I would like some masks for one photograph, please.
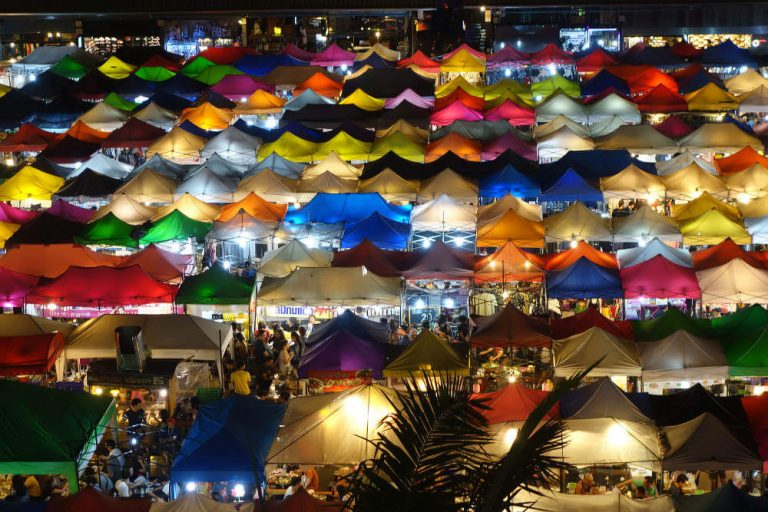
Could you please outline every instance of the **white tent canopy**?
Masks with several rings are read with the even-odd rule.
[[[768,270],[755,268],[740,259],[735,259],[725,264],[709,269],[696,272],[702,293],[702,302],[706,304],[724,304],[753,303],[768,304]]]
[[[676,222],[672,219],[656,212],[646,204],[642,204],[636,211],[625,217],[618,217],[613,220],[613,241],[617,243],[636,242],[642,243],[654,239],[659,239],[667,242],[682,243],[682,235]]]
[[[327,172],[342,179],[349,180],[357,180],[361,173],[360,169],[340,158],[336,152],[331,151],[324,159],[317,163],[306,168],[302,174],[302,179],[316,178]]]
[[[160,106],[153,102],[151,102],[145,107],[133,115],[133,117],[146,123],[168,131],[173,127],[176,121],[177,117],[175,113]]]
[[[360,181],[358,185],[358,193],[378,193],[387,201],[415,201],[420,185],[419,180],[407,180],[403,178],[390,169],[386,168],[374,176],[368,179]]]
[[[677,265],[689,268],[693,268],[693,261],[689,250],[674,248],[668,245],[658,238],[654,238],[643,247],[638,247],[630,249],[619,249],[616,254],[620,268],[626,268],[643,263],[659,255]]]
[[[589,123],[592,124],[617,116],[626,124],[637,124],[641,122],[641,115],[636,104],[614,93],[612,93],[588,106]]]
[[[558,449],[557,456],[563,455],[565,462],[576,465],[599,465],[632,464],[651,469],[659,470],[661,455],[654,424],[648,423],[641,423],[611,418],[597,418],[593,419],[564,419],[568,443],[561,453]]]
[[[604,377],[595,382],[582,387],[572,393],[579,394],[588,394],[587,398],[581,405],[578,410],[569,415],[568,419],[575,420],[613,418],[627,422],[651,424],[652,420],[643,414],[637,407],[615,383],[608,378]]]
[[[564,116],[577,123],[584,124],[588,123],[588,112],[586,107],[580,102],[570,97],[563,93],[557,93],[552,96],[536,107],[536,123],[545,123],[551,121],[559,116]]]
[[[679,150],[678,145],[674,140],[660,133],[652,125],[627,125],[619,128],[609,135],[595,140],[595,144],[598,149],[611,150],[620,150],[625,149],[631,153],[638,154],[654,155],[661,154],[671,154],[675,153]]]
[[[573,133],[581,137],[588,137],[589,133],[588,129],[580,124],[563,115],[559,115],[546,123],[535,126],[533,134],[535,139],[538,140],[542,139],[558,131],[562,128],[568,128]]]
[[[129,181],[120,187],[113,195],[125,194],[135,201],[142,203],[169,203],[173,202],[173,194],[177,185],[174,179],[157,173],[148,168],[143,170]]]
[[[243,132],[231,125],[208,141],[202,149],[201,154],[202,158],[206,159],[216,154],[229,161],[247,165],[256,163],[256,153],[261,144],[261,139]]]
[[[745,95],[743,99],[740,97],[739,114],[742,115],[748,113],[761,113],[768,112],[768,86],[762,85]]]
[[[285,277],[298,268],[305,267],[330,267],[333,255],[332,252],[321,249],[310,248],[298,240],[294,240],[275,250],[267,252],[262,259],[258,269],[258,273],[271,277]]]
[[[177,201],[187,194],[207,203],[230,203],[234,201],[234,194],[237,184],[235,180],[220,176],[213,172],[208,168],[204,168],[192,175],[177,187],[174,193],[174,197]]]
[[[541,138],[537,138],[537,149],[539,158],[552,159],[556,159],[561,157],[569,151],[586,151],[595,149],[595,145],[593,141],[585,136],[580,136],[564,125],[563,127],[552,133]]]
[[[78,120],[93,128],[101,131],[110,132],[120,128],[127,121],[130,116],[128,112],[116,108],[106,103],[102,102],[97,104],[92,108],[83,114]]]
[[[122,326],[140,326],[145,346],[155,359],[186,359],[190,358],[211,361],[218,361],[221,353],[225,351],[232,338],[231,326],[227,323],[223,323],[183,314],[107,314],[86,321],[75,328],[67,338],[65,349],[65,357],[69,359],[98,358],[112,358],[116,357],[115,346],[115,329]]]
[[[61,332],[65,339],[74,328],[73,324],[70,324],[32,315],[23,314],[3,315],[0,315],[0,332],[2,332],[2,336],[29,336],[57,332]]]
[[[602,358],[601,363],[591,371],[590,376],[640,376],[642,367],[637,347],[633,341],[623,339],[608,333],[597,327],[593,327],[585,332],[553,342],[553,359],[556,376],[568,376],[586,369]]]
[[[703,125],[679,141],[680,147],[688,150],[694,153],[733,153],[747,146],[751,147],[757,151],[762,151],[764,147],[761,141],[756,137],[746,133],[733,123],[708,123]]]
[[[762,74],[755,70],[750,68],[743,72],[726,80],[725,81],[725,85],[729,93],[739,96],[740,101],[744,97],[748,97],[749,93],[762,86],[768,86],[768,80]]]
[[[141,225],[151,220],[156,214],[156,208],[152,208],[134,200],[126,194],[117,194],[112,196],[112,201],[108,204],[98,209],[91,218],[91,223],[111,213],[121,220],[132,225]]]
[[[627,125],[622,118],[618,116],[611,116],[609,117],[602,118],[594,124],[589,125],[589,135],[594,138],[603,137],[609,135],[614,132],[619,128]]]
[[[655,174],[650,173],[639,168],[635,164],[631,164],[613,176],[600,177],[600,187],[606,200],[613,198],[642,199],[651,197],[656,198],[664,196],[666,190],[660,177]]]
[[[117,179],[122,180],[126,178],[132,170],[133,166],[119,161],[109,157],[98,151],[89,159],[78,167],[66,177],[69,179],[76,177],[86,170],[89,169],[97,173]]]
[[[479,189],[477,183],[469,180],[463,177],[450,169],[446,169],[432,177],[422,181],[417,198],[417,202],[421,203],[425,203],[446,195],[462,203],[468,203],[477,204]]]
[[[411,219],[413,230],[418,231],[434,231],[438,232],[455,230],[464,231],[474,231],[477,219],[475,206],[463,204],[445,194],[432,201],[415,206],[412,212]]]
[[[542,222],[542,211],[541,206],[524,201],[512,195],[508,194],[498,200],[492,203],[478,207],[477,214],[477,221],[478,225],[484,225],[498,222],[506,215],[509,210],[513,211],[518,215],[526,219],[536,222]]]
[[[610,220],[592,211],[580,202],[575,202],[564,211],[551,215],[544,220],[546,242],[557,242],[577,240],[598,241],[612,241],[612,236],[610,225]]]
[[[669,160],[657,163],[656,166],[658,174],[662,176],[669,174],[687,167],[692,164],[695,163],[703,169],[709,174],[718,175],[718,171],[712,163],[694,154],[687,150],[685,150]]]
[[[276,173],[270,169],[264,169],[244,179],[239,183],[235,193],[235,201],[241,200],[251,193],[254,193],[260,197],[268,201],[278,203],[295,203],[297,200],[297,190],[298,184],[296,180],[284,177]]]
[[[728,367],[722,347],[718,341],[697,337],[684,330],[678,330],[668,336],[657,341],[649,342],[638,342],[638,347],[643,367],[642,375],[644,382],[664,382],[686,380],[722,379],[728,378]]]

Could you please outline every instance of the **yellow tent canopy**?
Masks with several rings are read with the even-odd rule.
[[[600,187],[603,193],[605,199],[615,198],[643,199],[664,197],[666,189],[660,177],[642,170],[633,164],[630,165],[615,175],[600,178]]]
[[[594,241],[612,241],[612,236],[610,225],[610,219],[604,218],[588,208],[581,202],[576,202],[563,211],[552,215],[544,219],[545,235],[548,242],[558,242],[579,240]]]
[[[477,183],[471,181],[463,177],[451,169],[446,169],[432,177],[422,181],[418,195],[417,201],[420,203],[425,203],[440,197],[446,195],[460,202],[475,204],[477,203],[479,189]]]
[[[432,331],[425,329],[401,354],[383,369],[383,377],[407,377],[411,375],[418,376],[422,371],[444,373],[452,373],[463,375],[469,375],[468,361],[462,359],[454,349],[444,340],[436,336]]]
[[[116,196],[124,194],[134,201],[141,203],[169,203],[173,202],[173,195],[177,185],[173,179],[146,168],[118,189],[113,195]]]
[[[20,170],[13,176],[0,185],[0,200],[5,201],[22,201],[26,200],[43,201],[51,200],[53,194],[59,190],[64,184],[65,180],[57,176],[52,175],[28,165]]]
[[[218,215],[220,208],[202,201],[187,193],[172,204],[159,208],[154,216],[152,220],[156,221],[170,214],[175,211],[178,211],[187,217],[200,222],[214,222]]]
[[[4,84],[0,84],[0,97],[2,97],[13,89],[9,86]]]
[[[539,222],[543,219],[541,206],[524,201],[510,194],[507,194],[500,199],[492,203],[478,207],[477,220],[478,225],[482,225],[491,223],[495,223],[499,220],[506,214],[508,210],[512,210],[522,217],[535,222]]]
[[[747,94],[756,89],[763,86],[768,87],[768,80],[760,73],[755,70],[750,68],[744,72],[725,80],[725,86],[730,93],[737,96]]]
[[[666,189],[666,195],[668,199],[688,200],[697,198],[704,190],[712,195],[724,198],[727,194],[726,186],[722,178],[709,173],[696,162],[692,163],[681,169],[672,173],[662,176],[662,181]]]
[[[131,75],[137,68],[137,67],[127,63],[114,56],[110,56],[103,64],[97,68],[103,74],[110,78],[117,79],[124,79]]]
[[[382,157],[389,152],[395,153],[402,158],[414,162],[423,163],[426,149],[423,143],[418,143],[409,138],[404,134],[399,132],[395,132],[385,137],[376,139],[372,145],[370,150],[369,161],[372,161]]]
[[[486,64],[485,60],[463,49],[461,49],[448,58],[444,60],[440,63],[440,72],[473,72],[484,73]]]
[[[738,206],[739,211],[744,218],[755,218],[768,216],[768,195],[767,195],[745,203],[740,203]]]
[[[578,83],[569,81],[559,74],[542,81],[531,84],[531,93],[537,103],[544,100],[559,90],[565,94],[574,98],[580,98],[581,92]]]
[[[346,82],[360,77],[373,68],[370,64],[365,64],[352,73],[343,76],[343,81]]]
[[[486,87],[485,90],[485,100],[490,101],[506,95],[510,93],[517,96],[530,98],[531,94],[531,90],[530,86],[512,79],[507,78]]]
[[[707,192],[704,192],[697,198],[685,204],[672,205],[672,216],[679,222],[690,220],[700,217],[710,210],[715,209],[725,216],[733,220],[737,220],[741,218],[740,212],[736,207],[720,201]]]
[[[422,144],[426,142],[430,131],[417,127],[405,120],[400,119],[386,128],[376,130],[375,134],[377,138],[383,138],[396,133],[403,135],[418,144]]]
[[[608,135],[594,139],[597,149],[610,150],[626,150],[634,154],[645,154],[649,155],[666,154],[673,154],[679,151],[678,144],[672,139],[660,133],[652,125],[627,125],[619,127]]]
[[[4,222],[0,222],[0,248],[5,248],[5,243],[21,226],[17,224],[8,223]]]
[[[239,183],[234,195],[236,201],[238,201],[253,193],[266,200],[271,202],[284,204],[296,202],[296,190],[298,186],[298,182],[280,175],[269,169],[259,171],[255,174],[244,179]]]
[[[482,225],[478,223],[477,234],[477,246],[483,246],[500,247],[512,241],[516,246],[521,247],[544,248],[544,227],[543,223],[524,218],[510,208],[498,221]]]
[[[360,176],[361,170],[353,165],[348,163],[343,160],[335,152],[331,152],[323,160],[314,165],[307,167],[302,174],[302,179],[308,179],[317,177],[327,172],[343,179],[356,179]]]
[[[256,115],[277,114],[281,113],[283,105],[286,103],[286,100],[259,88],[254,93],[249,96],[245,102],[237,106],[234,110],[234,115]]]
[[[613,219],[613,243],[624,243],[646,241],[657,238],[665,242],[682,243],[682,236],[676,222],[672,219],[654,211],[648,204],[642,203],[638,209],[630,215]]]
[[[768,191],[768,169],[764,167],[761,164],[757,163],[744,170],[725,176],[725,184],[731,197],[737,199],[741,202],[754,198],[764,196]]]
[[[680,221],[680,230],[683,235],[684,243],[690,245],[715,245],[730,237],[738,245],[752,244],[752,238],[742,223],[725,214],[717,208],[713,207],[700,215]]]
[[[178,127],[174,127],[170,132],[156,140],[147,150],[147,159],[157,155],[169,160],[192,161],[197,161],[200,155],[200,151],[205,145],[207,141],[203,138],[186,131]]]
[[[378,193],[387,201],[415,201],[416,199],[420,183],[416,180],[407,180],[403,178],[388,168],[383,170],[371,178],[359,182],[358,193]]]
[[[534,138],[538,140],[547,136],[565,127],[571,132],[580,137],[589,137],[589,132],[587,128],[567,117],[563,115],[558,115],[558,116],[543,124],[538,125],[534,127]]]
[[[151,220],[156,215],[156,208],[147,206],[133,199],[126,194],[112,195],[112,201],[108,204],[98,209],[89,222],[94,222],[110,213],[127,224],[136,225],[141,225]]]
[[[391,61],[395,61],[400,60],[400,52],[391,49],[384,46],[380,43],[376,43],[370,48],[364,52],[357,54],[355,58],[358,61],[362,61],[375,54],[379,56],[385,60]]]
[[[258,159],[262,160],[274,153],[290,161],[297,162],[309,162],[313,160],[313,156],[316,151],[317,144],[311,141],[305,140],[290,132],[284,132],[278,139],[273,142],[263,144],[258,151]]]
[[[308,202],[318,193],[345,194],[352,194],[357,191],[358,183],[358,179],[344,179],[329,172],[325,172],[315,177],[306,179],[299,180],[297,197],[300,202]]]
[[[180,124],[187,121],[204,130],[222,130],[228,127],[234,118],[234,114],[231,110],[218,108],[210,103],[206,102],[196,107],[188,108],[183,110],[178,122]]]
[[[353,92],[339,101],[339,105],[354,105],[363,110],[371,112],[382,110],[384,108],[385,100],[376,98],[368,94],[362,89],[358,88]]]
[[[683,96],[688,104],[689,111],[703,111],[707,112],[712,111],[716,112],[734,110],[738,109],[739,105],[739,100],[732,94],[722,89],[714,83],[710,82],[703,87]]]
[[[328,156],[332,152],[337,153],[342,159],[352,161],[358,161],[367,160],[371,147],[371,143],[359,140],[342,131],[327,141],[317,145],[314,156],[314,160],[322,159]]]
[[[484,91],[482,87],[471,84],[462,76],[457,76],[450,81],[436,88],[435,93],[435,97],[439,98],[444,97],[449,95],[459,88],[464,90],[464,92],[477,97],[483,97]]]

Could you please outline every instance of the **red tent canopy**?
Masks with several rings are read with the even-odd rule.
[[[543,49],[531,55],[531,63],[534,65],[538,65],[559,64],[564,65],[573,64],[573,55],[570,53],[563,50],[551,43],[546,45]]]
[[[529,61],[529,55],[519,52],[511,46],[505,46],[504,48],[494,53],[487,57],[486,65],[488,69],[508,67],[523,65]]]
[[[144,272],[139,265],[122,268],[100,267],[87,268],[83,267],[71,267],[60,276],[48,283],[36,286],[27,296],[27,303],[46,304],[52,303],[61,306],[86,307],[112,307],[172,302],[178,289],[174,286],[158,282]]]
[[[452,51],[442,56],[442,59],[445,60],[449,59],[458,53],[463,50],[480,59],[485,60],[487,56],[485,53],[475,49],[463,42],[461,45]]]
[[[23,306],[26,295],[38,282],[38,277],[28,275],[12,271],[4,268],[0,268],[0,307],[19,307]]]
[[[306,62],[310,62],[316,54],[302,49],[298,47],[292,43],[290,43],[283,49],[281,53],[288,55],[298,60]]]
[[[254,49],[243,47],[211,47],[200,53],[199,56],[217,64],[232,64],[241,58],[246,55],[256,55],[257,53]]]
[[[692,268],[685,267],[672,263],[660,254],[642,263],[621,269],[620,274],[625,298],[640,298],[644,297],[657,298],[684,298],[697,299],[701,298],[701,292],[695,272]]]
[[[746,396],[741,398],[742,405],[744,409],[749,423],[753,438],[758,447],[758,452],[761,459],[768,460],[768,394],[763,394],[758,396]]]
[[[410,57],[401,60],[397,62],[397,68],[404,68],[413,65],[417,66],[423,70],[432,73],[438,73],[440,69],[440,64],[426,56],[420,49]]]
[[[354,267],[365,266],[368,270],[377,275],[384,277],[400,277],[404,273],[394,260],[402,260],[410,253],[405,253],[398,251],[385,251],[366,239],[354,247],[347,250],[335,252],[332,263],[332,267]]]
[[[535,114],[532,108],[519,105],[507,99],[500,104],[484,113],[485,119],[490,121],[505,120],[515,126],[529,126],[535,124]]]
[[[590,307],[585,311],[570,317],[551,320],[552,339],[563,339],[586,331],[594,327],[597,327],[613,335],[628,339],[634,339],[634,335],[629,321],[613,321],[602,315],[596,308]]]
[[[79,493],[65,497],[56,497],[51,500],[46,508],[46,512],[103,512],[107,511],[114,512],[149,512],[152,502],[150,499],[130,499],[124,498],[120,499],[111,497],[96,490],[92,487],[87,487]]]
[[[465,106],[471,109],[482,110],[485,106],[485,100],[481,97],[472,95],[459,86],[452,92],[446,96],[435,99],[434,110],[438,110],[449,106],[456,101],[460,102]]]
[[[666,136],[673,139],[679,139],[693,132],[693,129],[675,116],[669,116],[661,123],[655,126],[656,130]]]
[[[421,279],[471,279],[473,275],[474,256],[472,252],[452,248],[441,241],[437,241],[426,251],[420,253],[417,260],[404,272],[404,276],[408,279],[416,280]]]
[[[615,255],[602,252],[583,241],[579,241],[578,245],[572,249],[544,256],[545,260],[545,267],[547,271],[555,271],[562,270],[577,262],[580,258],[584,257],[595,264],[607,268],[614,269],[618,269],[618,264]]]
[[[674,54],[684,58],[692,58],[697,57],[703,51],[697,48],[690,43],[683,41],[675,43],[672,47],[672,51]]]
[[[768,168],[768,160],[765,156],[761,155],[750,146],[747,146],[737,152],[715,161],[722,174],[727,175],[735,173],[747,169],[756,163]]]
[[[123,268],[138,265],[147,274],[158,281],[169,282],[174,282],[180,280],[183,276],[185,272],[194,261],[194,255],[189,255],[177,254],[165,251],[153,244],[141,251],[125,257],[115,267]]]
[[[435,109],[430,117],[430,124],[438,126],[447,126],[458,120],[469,121],[482,121],[483,115],[479,109],[472,109],[460,101],[456,100],[440,109]]]
[[[56,360],[64,348],[64,339],[61,333],[54,332],[36,335],[0,337],[0,375],[7,376],[27,375],[32,374],[37,375],[46,373],[54,367]]]
[[[641,112],[664,113],[686,111],[688,110],[688,105],[684,97],[666,87],[665,85],[661,84],[645,94],[634,100]]]
[[[598,47],[597,49],[582,57],[576,59],[576,65],[578,73],[591,73],[596,72],[605,67],[610,66],[616,66],[619,62],[615,57],[603,49]]]
[[[699,63],[695,63],[688,66],[680,70],[674,71],[669,74],[678,82],[682,84],[688,80],[701,72],[703,72],[711,76],[715,76],[710,73]]]
[[[735,259],[740,259],[751,266],[761,269],[766,269],[765,261],[759,256],[744,250],[729,238],[727,238],[718,244],[699,251],[695,251],[691,253],[695,270],[698,271],[714,268],[725,264]]]
[[[136,118],[130,118],[123,126],[112,132],[102,143],[102,148],[147,148],[157,139],[166,134],[165,130],[149,124]]]
[[[485,317],[478,317],[474,320],[477,326],[471,337],[471,343],[475,345],[490,346],[513,346],[536,347],[549,347],[552,341],[549,325],[543,321],[527,315],[508,303],[503,309],[493,315]]]
[[[170,60],[166,58],[161,55],[155,54],[142,64],[141,67],[162,67],[168,69],[177,73],[182,67],[177,63]]]
[[[624,65],[607,68],[610,73],[626,81],[633,95],[648,92],[660,85],[664,85],[670,90],[674,92],[678,91],[677,83],[674,78],[651,66],[639,65]]]
[[[43,150],[50,144],[54,142],[59,138],[60,134],[49,132],[38,127],[32,124],[27,123],[22,125],[16,133],[12,134],[0,142],[0,152],[39,152]]]
[[[481,411],[490,424],[494,424],[518,421],[525,421],[532,412],[546,397],[548,393],[544,391],[529,389],[518,383],[514,383],[506,386],[496,392],[477,394],[472,398],[484,399],[484,403],[490,409]],[[548,413],[545,418],[559,418],[559,404],[556,404]]]

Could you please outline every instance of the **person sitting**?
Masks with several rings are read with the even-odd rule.
[[[232,373],[231,378],[234,393],[241,396],[249,396],[251,393],[250,384],[252,379],[250,374],[246,369],[246,364],[243,360],[238,366],[238,370]]]
[[[302,480],[300,476],[296,475],[291,478],[289,486],[286,490],[283,499],[285,499],[296,493],[302,486]]]
[[[651,497],[647,495],[646,490],[644,487],[640,486],[635,489],[634,495],[634,499],[639,500],[651,499],[649,498]]]
[[[669,495],[684,495],[683,486],[688,482],[688,477],[684,473],[680,473],[675,479],[669,489]]]
[[[599,490],[597,486],[591,473],[587,473],[576,485],[575,490],[575,494],[580,495],[588,495],[599,494]]]

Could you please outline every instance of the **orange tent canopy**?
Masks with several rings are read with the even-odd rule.
[[[294,96],[296,96],[308,89],[312,90],[316,93],[323,96],[335,98],[341,95],[343,85],[335,81],[322,73],[319,72],[314,74],[303,82],[297,85],[293,92]]]
[[[78,120],[71,126],[69,130],[62,135],[62,139],[66,134],[81,141],[92,143],[97,143],[99,144],[106,140],[110,133],[101,131],[91,127],[81,121]]]
[[[722,175],[730,175],[746,169],[755,164],[759,164],[768,168],[768,158],[760,154],[751,147],[747,146],[733,154],[715,161]]]
[[[490,255],[475,258],[474,268],[476,281],[483,282],[519,281],[538,282],[542,280],[544,273],[543,264],[538,256],[524,252],[510,241]]]
[[[584,257],[593,263],[600,266],[611,269],[618,269],[618,264],[615,255],[600,251],[581,240],[575,248],[545,256],[545,264],[546,270],[551,271],[562,270],[577,262],[580,258]]]
[[[748,252],[744,250],[731,239],[727,238],[718,244],[699,251],[695,251],[691,253],[695,270],[699,271],[714,268],[725,264],[735,259],[740,259],[751,266],[760,269],[766,269],[765,261],[756,253]]]
[[[286,204],[280,205],[268,202],[263,199],[251,191],[248,195],[239,201],[222,207],[216,220],[220,222],[226,222],[239,215],[241,211],[249,215],[258,221],[269,222],[278,222],[283,220],[286,214],[287,208]]]
[[[524,218],[510,208],[497,222],[478,226],[477,231],[477,245],[481,247],[486,246],[501,246],[511,241],[520,247],[544,248],[544,227],[543,223]]]
[[[31,245],[24,245],[15,246],[7,251],[0,259],[0,267],[19,273],[48,278],[55,278],[61,275],[71,266],[84,267],[116,266],[122,261],[120,257],[92,251],[83,246],[73,244]]]
[[[459,101],[467,107],[476,110],[481,110],[485,108],[485,100],[481,97],[475,96],[466,91],[463,88],[459,87],[447,95],[436,99],[435,101],[434,110],[438,110],[450,105],[455,101]]]
[[[464,160],[479,162],[481,159],[481,153],[482,149],[480,141],[469,139],[462,136],[455,132],[451,132],[445,136],[433,142],[429,143],[425,157],[426,163],[436,160],[448,152],[452,152]]]
[[[651,66],[639,65],[631,65],[627,66],[613,66],[606,68],[611,74],[626,81],[630,88],[632,94],[637,94],[647,92],[653,89],[659,85],[663,85],[673,92],[678,93],[678,85],[674,78]]]

